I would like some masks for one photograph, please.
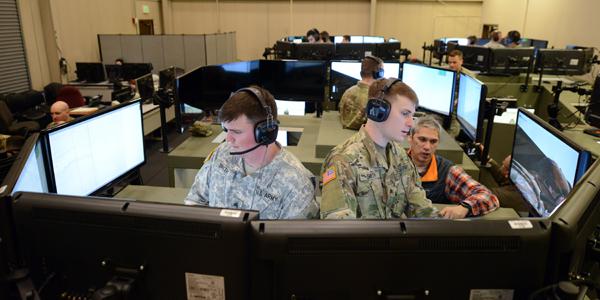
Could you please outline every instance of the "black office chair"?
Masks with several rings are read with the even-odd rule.
[[[0,132],[3,133],[13,135],[20,135],[24,137],[28,136],[29,132],[36,132],[40,130],[40,126],[37,122],[33,121],[27,121],[19,122],[14,119],[13,115],[5,101],[0,101]]]

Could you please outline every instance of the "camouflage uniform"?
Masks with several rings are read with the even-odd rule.
[[[321,218],[352,218],[381,219],[415,217],[438,217],[438,211],[432,205],[431,201],[426,198],[425,192],[421,186],[419,176],[413,164],[403,148],[398,143],[390,142],[386,148],[387,158],[378,151],[374,143],[362,127],[361,130],[342,144],[335,147],[329,154],[323,166],[323,187],[321,205]]]
[[[299,160],[283,148],[279,152],[270,163],[249,175],[245,175],[241,156],[230,155],[231,148],[228,143],[222,143],[211,153],[198,173],[192,187],[185,200],[187,205],[207,205],[213,207],[236,208],[258,210],[262,219],[316,218],[318,214],[318,205],[315,200],[315,186],[314,175],[303,166]]]
[[[365,110],[368,99],[368,95],[369,85],[358,80],[357,84],[347,89],[342,96],[339,104],[340,120],[344,128],[358,130],[366,121]]]

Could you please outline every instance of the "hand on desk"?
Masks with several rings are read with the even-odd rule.
[[[461,219],[466,217],[468,213],[468,209],[460,205],[455,205],[457,206],[451,206],[445,207],[440,211],[440,215],[444,218],[451,219]]]

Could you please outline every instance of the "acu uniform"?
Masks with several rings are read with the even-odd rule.
[[[365,111],[368,98],[369,85],[358,80],[357,84],[347,89],[342,96],[339,106],[340,116],[340,120],[344,128],[358,130],[366,121]]]
[[[390,142],[385,149],[379,149],[366,133],[363,126],[360,131],[343,143],[335,147],[330,153],[324,162],[323,187],[321,206],[321,218],[331,218],[335,219],[346,218],[381,219],[413,217],[439,217],[438,211],[426,197],[425,192],[421,187],[419,177],[415,168],[405,151],[398,143]]]
[[[262,219],[271,219],[316,218],[318,214],[318,205],[315,199],[315,184],[314,175],[303,166],[299,160],[282,147],[280,151],[270,163],[246,176],[241,155],[230,155],[231,147],[226,143],[221,143],[206,160],[196,177],[195,181],[184,202],[189,205],[205,205],[213,207],[233,208],[253,210],[258,210]]]

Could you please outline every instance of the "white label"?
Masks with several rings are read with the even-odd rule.
[[[578,59],[570,59],[569,65],[570,64],[572,66],[577,66],[579,61]]]
[[[7,187],[7,185],[4,185],[0,187],[0,194],[5,192],[5,191]]]
[[[220,213],[220,216],[225,217],[239,218],[241,214],[241,211],[238,210],[222,209]]]
[[[220,300],[225,300],[225,294],[224,277],[220,276],[206,275],[202,274],[186,273],[185,272],[186,279],[187,299],[199,300],[203,299]]]
[[[513,298],[514,290],[506,289],[479,289],[475,290],[471,290],[469,299],[472,300],[512,300]]]
[[[512,229],[532,229],[533,227],[532,223],[528,220],[509,220],[508,222]]]

